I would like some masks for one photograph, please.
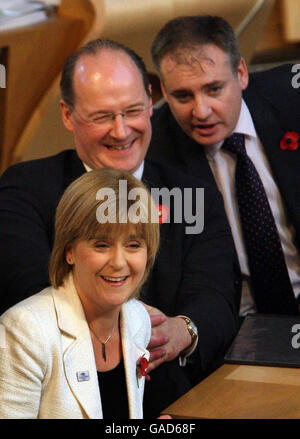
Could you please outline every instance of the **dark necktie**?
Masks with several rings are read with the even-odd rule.
[[[246,152],[244,141],[244,135],[236,133],[224,141],[223,149],[236,155],[236,166],[235,177],[236,193],[244,240],[247,252],[252,287],[258,312],[264,313],[287,314],[297,314],[298,312],[282,249],[280,240],[273,215],[261,180],[255,167]]]

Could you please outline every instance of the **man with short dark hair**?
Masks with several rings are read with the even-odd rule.
[[[218,191],[183,173],[174,173],[172,168],[144,159],[150,142],[152,106],[151,91],[143,62],[135,53],[117,43],[105,40],[94,40],[76,52],[66,62],[61,81],[62,96],[61,105],[63,121],[67,129],[73,133],[76,150],[66,150],[53,157],[18,164],[8,169],[0,179],[0,275],[1,295],[0,306],[2,311],[17,302],[49,285],[47,270],[49,257],[53,242],[55,209],[62,194],[68,185],[83,173],[92,169],[109,167],[126,171],[143,180],[150,189],[169,189],[178,188],[183,196],[185,188],[204,187],[204,229],[202,233],[187,234],[188,218],[183,214],[181,223],[174,220],[174,207],[171,200],[169,212],[161,205],[160,249],[151,274],[143,290],[142,298],[147,303],[152,322],[151,355],[149,368],[151,380],[146,386],[145,397],[145,417],[158,416],[161,411],[219,364],[238,328],[237,305],[239,301],[239,283],[236,276],[235,264],[235,253],[229,228],[222,206],[222,199]],[[195,192],[189,203],[195,207]]]
[[[231,227],[239,259],[243,279],[240,315],[256,312],[283,314],[298,314],[298,304],[300,297],[300,183],[299,174],[300,154],[298,147],[300,121],[299,102],[299,90],[293,87],[291,66],[285,65],[266,72],[252,74],[249,81],[246,63],[239,53],[238,45],[232,27],[223,18],[208,16],[178,17],[167,23],[160,31],[153,42],[152,55],[160,76],[163,95],[167,102],[155,112],[152,119],[153,135],[148,155],[198,177],[219,188],[223,196],[226,213]]]

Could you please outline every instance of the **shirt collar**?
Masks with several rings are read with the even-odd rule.
[[[257,138],[257,134],[254,125],[250,112],[244,100],[242,98],[241,108],[239,118],[234,130],[233,129],[233,133],[240,133],[246,136],[250,137]],[[214,145],[203,146],[208,159],[212,159],[215,155],[221,148],[225,140],[223,140]]]
[[[133,174],[133,176],[139,180],[142,180],[142,177],[144,169],[144,160],[139,167]],[[88,173],[89,172],[92,170],[86,163],[82,162],[84,167]]]

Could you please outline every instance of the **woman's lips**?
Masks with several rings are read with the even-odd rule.
[[[111,285],[115,286],[119,286],[124,284],[129,276],[128,275],[116,277],[100,275],[103,280]]]

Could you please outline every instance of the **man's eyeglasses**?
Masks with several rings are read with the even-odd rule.
[[[146,107],[145,105],[127,109],[121,112],[115,113],[106,113],[98,115],[93,118],[88,119],[83,117],[74,109],[73,111],[81,120],[87,124],[92,125],[101,126],[109,124],[119,115],[122,116],[125,121],[135,120],[142,116],[145,111],[152,107],[152,103]]]

